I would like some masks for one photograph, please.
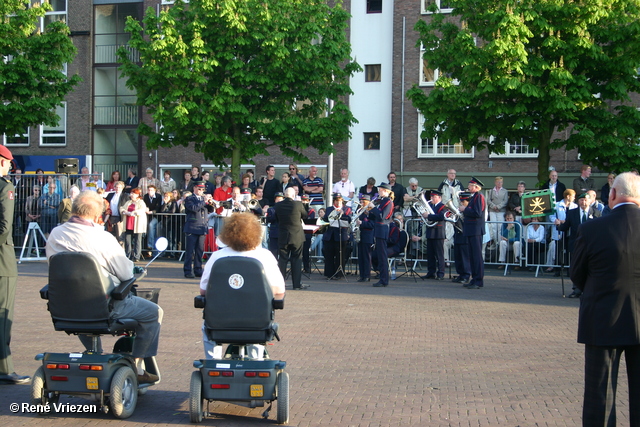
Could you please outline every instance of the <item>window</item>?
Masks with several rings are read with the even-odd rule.
[[[503,157],[515,157],[534,158],[538,158],[538,150],[530,146],[526,143],[527,139],[522,137],[519,142],[505,142],[505,154],[497,153],[491,153],[490,157],[498,158]],[[490,140],[494,139],[491,136]]]
[[[381,80],[381,64],[376,64],[372,65],[365,65],[365,82],[380,82]]]
[[[420,86],[434,86],[436,81],[439,76],[439,70],[429,67],[428,61],[424,57],[425,49],[423,45],[421,45],[420,52],[420,56],[421,60],[420,65]]]
[[[367,0],[367,13],[381,13],[382,11],[382,0]]]
[[[49,24],[57,21],[61,21],[66,23],[67,5],[67,0],[48,0],[48,3],[51,5],[52,9],[51,11],[47,11],[44,17],[39,18],[39,27],[41,31],[44,31]],[[43,2],[40,0],[31,0],[31,4],[40,4]]]
[[[141,3],[126,3],[122,4],[98,5],[95,9],[95,34],[94,63],[99,64],[114,64],[118,62],[117,51],[121,46],[127,46],[130,36],[124,29],[127,17],[131,16],[137,19],[141,19]],[[135,62],[139,61],[139,55],[137,51],[129,47],[130,52],[129,59]]]
[[[364,149],[367,150],[379,150],[380,148],[380,133],[378,132],[365,132],[364,134],[363,132],[364,138]]]
[[[66,108],[66,102],[61,106],[56,107],[56,113],[60,118],[59,122],[57,126],[52,126],[40,125],[41,132],[40,143],[41,146],[62,146],[66,145],[66,123],[67,119]]]
[[[26,127],[23,133],[12,136],[3,135],[3,142],[2,140],[3,145],[12,146],[29,146],[30,140],[29,133],[29,129],[30,128]]]
[[[422,11],[421,9],[422,14],[429,14],[433,13],[428,8],[434,3],[438,8],[440,13],[451,13],[453,9],[451,5],[449,0],[421,0],[422,6]]]
[[[126,87],[126,81],[122,76],[122,71],[114,67],[96,67],[94,70],[94,125],[137,125],[139,108],[136,104],[137,97],[134,91]]]
[[[453,143],[450,141],[443,142],[438,140],[438,138],[422,138],[421,135],[424,129],[424,116],[419,113],[418,140],[418,158],[441,157],[452,157],[473,158],[474,154],[473,149],[469,150],[466,150],[461,142]]]

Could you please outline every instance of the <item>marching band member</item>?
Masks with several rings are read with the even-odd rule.
[[[344,263],[341,254],[345,250],[346,244],[349,238],[349,224],[351,220],[351,208],[347,207],[343,207],[343,197],[339,192],[333,195],[333,205],[327,209],[323,220],[329,222],[329,226],[325,232],[323,237],[325,252],[325,270],[324,275],[329,279],[337,280],[336,272],[341,268],[344,274]]]
[[[436,223],[433,227],[426,227],[427,239],[427,261],[428,267],[427,274],[421,278],[428,279],[444,280],[445,267],[444,250],[444,242],[446,237],[445,218],[446,207],[441,201],[442,193],[437,190],[431,190],[429,204],[434,213],[427,215],[427,220]]]
[[[278,223],[275,214],[275,207],[271,206],[267,211],[266,220],[269,229],[268,238],[269,239],[268,246],[269,251],[273,254],[276,259],[278,259],[279,248],[278,243],[278,236],[279,232]],[[281,192],[276,192],[274,196],[275,203],[281,202],[284,198],[284,194]]]
[[[360,238],[358,242],[358,264],[360,275],[358,282],[369,282],[371,273],[371,259],[372,247],[374,243],[374,237],[373,232],[374,224],[368,217],[369,213],[367,207],[370,203],[370,196],[363,193],[360,197],[360,202],[363,208],[363,212],[355,220],[358,222]]]
[[[482,237],[485,233],[485,216],[486,204],[484,196],[480,192],[484,183],[472,176],[468,186],[469,192],[473,194],[470,199],[468,205],[464,210],[464,217],[463,234],[467,239],[469,247],[469,255],[472,279],[469,284],[463,285],[469,289],[479,289],[483,287],[484,269],[484,262],[482,256]]]
[[[458,220],[454,227],[454,256],[456,271],[458,275],[451,281],[455,283],[461,283],[465,285],[469,283],[471,273],[469,259],[469,248],[467,239],[463,234],[463,215],[459,215]],[[460,209],[463,210],[468,204],[472,193],[464,192],[459,193]]]
[[[379,272],[380,280],[372,285],[375,287],[386,287],[389,283],[389,275],[387,249],[387,241],[389,234],[389,226],[394,208],[392,199],[390,198],[391,188],[389,184],[383,183],[378,187],[378,191],[380,198],[376,207],[372,208],[369,214],[369,219],[374,222],[374,234],[377,258],[380,266]]]

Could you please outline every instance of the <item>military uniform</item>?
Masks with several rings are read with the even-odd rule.
[[[0,177],[0,375],[8,375],[14,371],[10,348],[11,332],[15,294],[17,281],[17,265],[12,236],[12,231],[15,202],[15,189],[13,184],[4,177]]]

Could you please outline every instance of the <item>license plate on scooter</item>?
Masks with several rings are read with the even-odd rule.
[[[263,389],[263,385],[259,384],[255,385],[250,385],[250,396],[253,397],[263,397],[264,393]]]
[[[86,385],[87,389],[92,390],[97,390],[99,389],[98,384],[98,378],[96,377],[87,377],[86,380]]]

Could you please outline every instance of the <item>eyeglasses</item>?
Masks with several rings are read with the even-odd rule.
[[[296,168],[292,167],[290,167],[289,170],[296,170]]]

